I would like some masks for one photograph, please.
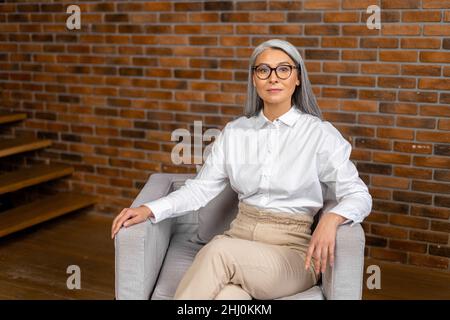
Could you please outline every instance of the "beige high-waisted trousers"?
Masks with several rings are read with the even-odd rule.
[[[264,300],[273,299],[291,295],[304,291],[315,285],[317,281],[312,263],[310,269],[305,270],[305,259],[311,236],[311,227],[313,219],[310,215],[274,212],[263,210],[240,201],[238,215],[232,222],[229,229],[222,234],[216,236],[198,252],[192,264],[184,275],[177,288],[174,299],[209,299],[226,300],[230,299],[243,300],[255,299]]]

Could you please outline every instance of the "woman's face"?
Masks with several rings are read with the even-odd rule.
[[[284,104],[291,105],[291,98],[297,85],[301,85],[298,79],[298,70],[293,68],[290,76],[285,79],[281,79],[277,77],[275,70],[274,69],[267,79],[260,79],[257,75],[257,70],[253,70],[253,83],[259,96],[264,102],[265,104],[274,105]],[[266,65],[272,68],[276,68],[278,66],[295,66],[294,62],[284,51],[270,48],[268,48],[258,55],[255,61],[255,66],[259,66]],[[289,72],[289,67],[285,68],[279,68],[279,75],[283,78],[287,76]],[[264,78],[269,74],[270,70],[266,68],[260,68],[258,74]]]

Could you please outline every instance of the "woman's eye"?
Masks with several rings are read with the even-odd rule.
[[[289,67],[283,66],[281,67],[280,67],[277,69],[281,72],[288,72],[289,71]]]
[[[260,73],[267,73],[268,71],[268,69],[266,68],[259,68],[258,71]]]

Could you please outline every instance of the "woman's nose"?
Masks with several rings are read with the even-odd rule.
[[[269,82],[271,83],[276,82],[278,82],[278,77],[276,75],[275,70],[273,70],[269,78]]]

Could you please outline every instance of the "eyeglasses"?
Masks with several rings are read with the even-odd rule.
[[[269,66],[265,64],[260,64],[260,65],[252,67],[257,77],[262,80],[265,80],[269,78],[274,70],[276,75],[279,79],[285,80],[289,78],[292,72],[292,69],[298,69],[298,67],[290,65],[280,65],[274,68],[272,68]]]

